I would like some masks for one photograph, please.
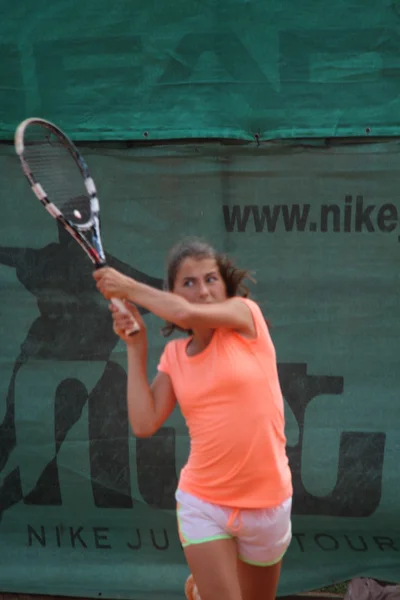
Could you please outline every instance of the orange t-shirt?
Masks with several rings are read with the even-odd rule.
[[[251,310],[257,334],[255,339],[247,339],[230,329],[217,328],[208,346],[201,353],[189,357],[185,352],[190,338],[174,340],[167,344],[157,369],[169,375],[177,399],[189,430],[191,444],[189,458],[180,475],[179,488],[211,503],[240,508],[266,508],[276,506],[292,495],[292,480],[286,452],[286,439],[284,431],[284,405],[278,377],[275,350],[264,318],[258,305],[250,299],[240,298]]]

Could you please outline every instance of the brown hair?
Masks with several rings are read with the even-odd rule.
[[[197,237],[191,237],[180,241],[172,247],[167,256],[167,277],[165,289],[169,291],[173,290],[177,274],[181,264],[186,258],[191,258],[199,260],[207,258],[215,259],[221,275],[226,287],[227,296],[232,297],[236,296],[249,297],[250,293],[248,288],[243,282],[246,278],[254,282],[248,271],[235,266],[234,262],[226,254],[220,253],[211,245],[207,242]],[[169,335],[176,329],[183,330],[171,323],[167,323],[162,329],[162,332],[165,337]]]

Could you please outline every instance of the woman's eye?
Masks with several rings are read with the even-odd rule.
[[[193,283],[192,281],[188,280],[184,282],[184,287],[190,287]]]
[[[214,282],[218,279],[214,276],[210,276],[207,280],[209,282]]]

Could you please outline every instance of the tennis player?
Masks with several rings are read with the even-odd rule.
[[[108,268],[99,269],[94,274],[98,288],[105,298],[117,297],[138,304],[167,322],[163,331],[166,336],[176,328],[189,334],[168,342],[160,358],[157,374],[152,383],[148,382],[146,371],[147,342],[145,325],[136,307],[126,303],[142,330],[131,338],[123,333],[130,325],[129,317],[110,305],[113,314],[114,330],[127,345],[128,369],[127,399],[130,422],[134,433],[142,438],[153,435],[169,416],[178,402],[188,427],[191,443],[189,459],[181,472],[176,494],[178,531],[191,574],[186,584],[187,594],[193,597],[199,594],[202,600],[275,600],[283,557],[291,541],[292,480],[286,452],[283,399],[278,378],[275,351],[266,322],[258,305],[250,297],[243,280],[250,277],[248,272],[237,268],[229,258],[216,252],[210,245],[200,239],[189,239],[175,245],[170,252],[167,265],[167,291],[155,289]]]

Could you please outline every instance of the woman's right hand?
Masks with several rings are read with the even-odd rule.
[[[136,306],[129,302],[124,301],[124,305],[129,314],[122,313],[112,302],[109,307],[112,314],[114,332],[129,346],[141,346],[145,347],[147,340],[145,324]],[[140,330],[132,335],[127,335],[125,332],[129,331],[132,327],[134,320],[139,326]]]

